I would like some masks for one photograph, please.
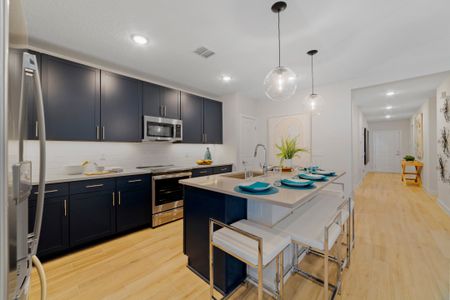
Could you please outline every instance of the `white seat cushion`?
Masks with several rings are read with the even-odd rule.
[[[344,199],[333,192],[326,192],[324,193],[320,193],[310,201],[299,208],[290,216],[275,226],[275,228],[289,234],[293,240],[304,245],[307,245],[322,251],[324,250],[324,246],[325,226],[327,226],[337,211],[339,206],[343,203]],[[328,249],[331,249],[341,233],[341,226],[334,224],[329,228]]]
[[[282,251],[290,244],[291,240],[289,235],[278,230],[247,220],[241,220],[232,224],[231,225],[261,238],[263,239],[263,266],[265,266],[269,263]],[[227,228],[221,228],[213,233],[213,243],[218,246],[246,260],[254,265],[258,265],[258,242],[237,232],[231,230]]]

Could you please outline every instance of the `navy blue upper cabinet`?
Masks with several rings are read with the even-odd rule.
[[[143,115],[148,116],[162,117],[162,109],[160,101],[160,86],[150,83],[144,82],[143,85]]]
[[[138,80],[122,76],[101,70],[101,134],[102,140],[107,141],[137,142],[141,140],[141,113],[142,109],[141,105],[142,87],[142,83]]]
[[[181,115],[183,123],[183,143],[203,143],[203,98],[198,96],[182,92],[181,95]]]
[[[200,143],[219,144],[223,143],[222,107],[222,103],[220,102],[204,98],[194,95],[182,92],[181,95],[181,115],[183,122],[183,143]]]
[[[222,115],[222,103],[220,102],[204,98],[204,103],[203,111],[204,137],[204,143],[215,144],[223,144]]]
[[[160,86],[151,83],[143,82],[143,115],[176,119],[180,119],[180,91],[169,88]]]
[[[52,140],[73,140],[94,141],[98,139],[97,128],[100,124],[100,70],[47,55],[43,54],[41,59],[42,87],[44,102],[46,125],[46,131],[47,139]]]
[[[162,113],[164,118],[180,119],[180,91],[169,88],[164,87],[160,87],[160,96],[162,108]]]

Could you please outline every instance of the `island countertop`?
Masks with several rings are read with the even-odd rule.
[[[328,181],[315,182],[316,188],[312,189],[293,189],[278,187],[278,193],[267,195],[254,195],[237,192],[233,189],[242,182],[255,181],[267,182],[272,184],[277,181],[284,178],[290,178],[297,173],[282,173],[278,175],[270,174],[266,176],[257,176],[246,180],[233,177],[242,174],[242,172],[234,172],[223,174],[213,175],[202,177],[179,180],[181,184],[193,187],[247,199],[262,201],[272,204],[289,208],[294,208],[300,205],[329,185],[335,182],[345,174],[345,172],[336,172],[337,176],[332,177],[328,177]]]

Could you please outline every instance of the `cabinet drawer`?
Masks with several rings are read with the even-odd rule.
[[[232,165],[228,165],[224,166],[218,166],[213,168],[213,173],[216,174],[231,172],[232,170]]]
[[[48,198],[52,197],[65,196],[69,194],[69,184],[67,183],[62,183],[58,184],[46,184],[45,189],[45,197]],[[38,191],[38,186],[36,185],[32,187],[31,196],[29,197],[33,200],[37,199]]]
[[[150,175],[139,175],[135,176],[131,176],[121,177],[117,179],[117,188],[118,190],[139,189],[146,189],[150,187]]]
[[[198,177],[212,175],[213,173],[213,168],[211,167],[207,167],[209,168],[201,168],[193,169],[192,172],[192,177]]]
[[[96,180],[92,180],[80,181],[70,183],[70,194],[77,194],[84,193],[101,191],[114,190],[115,188],[115,180],[113,179],[100,179]]]

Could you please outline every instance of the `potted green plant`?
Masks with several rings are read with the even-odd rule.
[[[411,155],[406,155],[404,158],[405,161],[415,161],[415,157]]]
[[[281,152],[276,155],[280,158],[280,164],[285,167],[290,168],[292,168],[292,158],[297,157],[299,152],[308,152],[307,149],[297,147],[297,139],[295,138],[289,139],[291,138],[282,138],[281,141],[281,145],[275,144],[276,148]]]

